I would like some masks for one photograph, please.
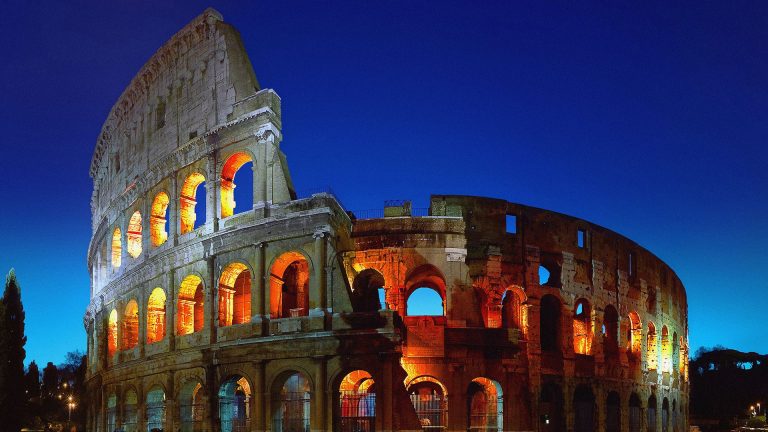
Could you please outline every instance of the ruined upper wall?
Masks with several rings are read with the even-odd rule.
[[[107,207],[156,162],[191,140],[244,113],[238,112],[238,102],[254,95],[260,88],[238,33],[233,27],[223,22],[220,14],[212,9],[208,9],[178,32],[156,52],[135,76],[112,108],[98,137],[89,172],[94,181],[94,189],[91,203],[95,229],[100,218],[99,210]]]

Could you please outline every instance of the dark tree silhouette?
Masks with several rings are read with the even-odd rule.
[[[5,289],[2,300],[2,310],[0,316],[0,423],[7,432],[18,432],[21,428],[26,405],[24,367],[25,349],[26,338],[24,334],[24,322],[25,316],[22,304],[20,289],[13,268],[6,277]]]

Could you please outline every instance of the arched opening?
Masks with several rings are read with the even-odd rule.
[[[202,386],[198,381],[192,380],[185,383],[182,387],[179,396],[179,408],[181,428],[181,432],[197,432],[203,429],[205,417],[205,403],[203,398],[204,394]]]
[[[251,156],[243,152],[238,152],[229,157],[223,166],[221,178],[221,217],[225,218],[252,208],[253,198],[253,162]],[[251,208],[244,206],[237,207],[237,201],[244,203],[251,202]],[[241,193],[240,190],[250,191],[250,195]],[[240,185],[236,192],[236,185]]]
[[[628,342],[628,354],[630,354],[630,360],[637,361],[640,357],[642,346],[642,327],[639,315],[633,311],[629,313],[629,326],[627,338]]]
[[[409,383],[408,390],[413,406],[421,425],[424,430],[442,430],[447,428],[447,419],[448,407],[446,390],[443,384],[433,377],[422,376],[416,378]]]
[[[155,288],[151,293],[148,301],[147,314],[147,343],[150,344],[161,341],[165,336],[165,310],[166,296],[162,288]]]
[[[446,286],[443,276],[437,268],[431,265],[421,265],[410,272],[406,279],[405,286],[406,301],[405,308],[405,315],[412,316],[445,316],[447,312],[445,303],[446,295]]]
[[[647,345],[647,366],[648,370],[657,370],[658,366],[657,336],[655,326],[650,320],[648,324]]]
[[[662,366],[662,372],[669,373],[672,371],[672,351],[670,338],[669,331],[665,324],[662,328],[661,336],[661,340]]]
[[[611,305],[607,305],[604,310],[603,323],[605,330],[604,335],[604,353],[607,358],[614,359],[618,358],[618,314],[615,308]]]
[[[562,256],[558,257],[556,254],[546,254],[542,253],[540,256],[540,261],[538,271],[540,285],[558,288],[562,287],[561,275],[562,271]]]
[[[273,399],[272,431],[280,432],[309,431],[311,416],[311,391],[310,384],[306,377],[301,373],[295,372],[288,376],[279,388],[273,390],[274,401]]]
[[[539,282],[540,285],[546,285],[550,282],[551,273],[547,268],[542,265],[540,265],[538,270]]]
[[[444,304],[443,299],[440,294],[435,289],[428,287],[420,287],[412,291],[407,300],[406,313],[409,316],[444,316]]]
[[[339,386],[338,411],[334,430],[342,432],[375,432],[376,402],[376,394],[375,383],[369,372],[362,370],[356,370],[347,374],[342,380]]]
[[[657,428],[657,401],[655,396],[651,395],[648,400],[647,415],[647,432],[656,432]]]
[[[124,432],[136,432],[138,420],[138,399],[137,394],[134,389],[129,389],[124,393],[123,415],[122,423]]]
[[[540,336],[541,350],[547,352],[560,352],[560,319],[561,311],[560,302],[554,295],[545,295],[541,298],[540,317]]]
[[[168,209],[169,199],[168,195],[164,192],[160,192],[154,197],[151,209],[150,222],[150,237],[153,246],[157,247],[165,243],[168,237],[168,217],[167,213]]]
[[[185,180],[182,187],[180,197],[180,226],[181,234],[188,233],[205,224],[205,199],[206,195],[205,190],[205,177],[199,173],[192,173]],[[198,206],[197,196],[202,196],[200,206]]]
[[[636,393],[632,393],[629,400],[629,432],[641,432],[641,401],[639,397]]]
[[[685,380],[686,378],[685,374],[687,365],[687,351],[686,347],[685,342],[682,336],[680,336],[679,341],[679,354],[678,352],[679,357],[678,364],[679,372],[681,376],[681,379]]]
[[[113,393],[108,396],[107,401],[106,417],[107,427],[107,431],[114,431],[117,425],[117,396]]]
[[[250,430],[250,405],[252,393],[249,382],[243,376],[233,376],[220,385],[219,394],[219,413],[221,432],[238,432]]]
[[[109,315],[107,333],[108,331],[108,357],[112,358],[116,352],[118,347],[118,319],[117,312],[114,308]]]
[[[277,258],[272,266],[270,273],[270,303],[271,315],[276,318],[282,318],[304,316],[308,315],[309,305],[309,280],[310,276],[309,265],[305,257],[299,252],[292,251],[284,253]]]
[[[679,369],[680,350],[678,342],[678,336],[676,332],[674,332],[671,338],[671,342],[672,346],[671,349],[671,372],[677,372]]]
[[[577,354],[586,355],[591,355],[593,329],[592,330],[591,307],[589,303],[586,299],[580,299],[575,303],[573,323],[574,352]]]
[[[478,431],[499,432],[503,430],[503,393],[500,384],[496,381],[481,377],[472,380],[469,386],[468,393],[468,423],[470,431]]]
[[[608,393],[606,408],[606,432],[620,432],[621,418],[620,397],[618,393],[614,391]]]
[[[668,399],[665,397],[663,400],[662,405],[661,428],[662,432],[669,432],[669,412],[670,408]]]
[[[516,328],[522,330],[524,330],[527,321],[526,312],[523,306],[525,296],[519,288],[514,287],[506,290],[502,299],[502,328]]]
[[[379,299],[379,290],[383,290],[385,282],[384,277],[377,271],[373,269],[365,269],[355,276],[352,286],[352,304],[355,312],[375,312],[386,307]]]
[[[138,342],[138,303],[134,300],[130,300],[126,306],[123,319],[122,340],[122,350],[130,350],[137,346]]]
[[[676,400],[672,400],[672,408],[671,413],[672,417],[672,421],[671,421],[673,432],[678,432],[679,430],[678,418],[677,405]]]
[[[122,236],[120,228],[116,228],[113,232],[112,238],[111,249],[111,262],[113,268],[119,268],[121,265],[122,243]]]
[[[574,403],[575,417],[574,432],[593,432],[595,429],[594,412],[595,414],[595,399],[591,388],[586,385],[579,385],[574,392]]]
[[[543,383],[541,391],[539,405],[539,410],[541,414],[541,430],[545,432],[561,432],[565,430],[564,416],[563,414],[564,408],[562,391],[559,385],[551,382]]]
[[[164,430],[165,418],[165,394],[162,388],[158,386],[151,389],[147,394],[146,401],[146,409],[145,416],[147,428],[147,432],[161,432]]]
[[[177,335],[184,335],[203,330],[204,324],[204,301],[203,286],[201,278],[196,275],[188,275],[183,280],[179,289],[177,311]]]
[[[141,254],[142,248],[142,217],[140,211],[135,211],[132,215],[129,221],[127,235],[126,233],[127,252],[132,258],[136,258]]]
[[[244,263],[235,262],[228,265],[223,271],[219,281],[218,298],[219,296],[219,326],[221,327],[246,323],[251,321],[251,275]]]

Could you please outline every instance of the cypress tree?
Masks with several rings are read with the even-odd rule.
[[[24,334],[24,322],[25,316],[21,300],[21,294],[14,270],[12,268],[6,278],[5,289],[1,302],[2,308],[0,315],[0,423],[5,431],[16,432],[20,430],[26,403],[25,392],[24,364],[26,338]]]

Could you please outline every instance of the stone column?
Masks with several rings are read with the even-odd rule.
[[[266,424],[267,414],[267,403],[269,399],[269,393],[266,387],[266,365],[264,361],[259,361],[256,365],[256,373],[254,379],[254,384],[253,395],[254,399],[253,406],[253,412],[251,424],[251,430],[262,431],[267,430]]]
[[[176,323],[177,316],[176,309],[176,294],[177,290],[175,288],[175,270],[171,269],[168,273],[167,282],[168,286],[166,300],[166,318],[165,337],[168,338],[169,344],[169,351],[175,351]]]
[[[217,172],[216,155],[214,151],[207,156],[206,165],[207,180],[206,195],[206,224],[213,222],[213,231],[218,231],[218,216],[220,213],[220,209],[218,205],[218,200],[220,177]]]
[[[256,132],[255,136],[257,140],[257,154],[258,159],[254,164],[255,173],[254,178],[254,202],[263,207],[267,207],[267,155],[268,141],[271,135],[268,131],[260,130]]]
[[[323,356],[315,357],[315,375],[314,379],[315,387],[313,392],[314,400],[314,412],[310,423],[310,427],[313,432],[318,432],[332,429],[328,423],[327,406],[327,390],[325,386],[327,374],[326,367],[327,359]]]
[[[327,277],[326,266],[327,244],[328,232],[320,230],[313,234],[314,243],[313,258],[313,276],[310,281],[310,305],[314,307],[310,309],[319,309],[324,314],[327,310]]]
[[[209,338],[211,345],[217,342],[218,309],[218,285],[216,280],[215,263],[215,257],[212,256],[207,258],[207,264],[208,278],[207,283],[209,290],[208,295],[208,299],[205,303],[204,307],[208,309],[204,311],[207,313],[207,322],[209,334]]]
[[[254,271],[254,283],[251,290],[251,311],[252,321],[255,325],[257,331],[260,336],[264,331],[263,326],[265,315],[265,274],[264,249],[265,245],[262,241],[254,245],[256,252]]]
[[[173,172],[169,180],[169,201],[167,213],[167,217],[170,221],[168,225],[168,239],[165,241],[170,241],[173,246],[178,245],[178,235],[180,223],[179,213],[180,197],[178,190],[177,172]]]

